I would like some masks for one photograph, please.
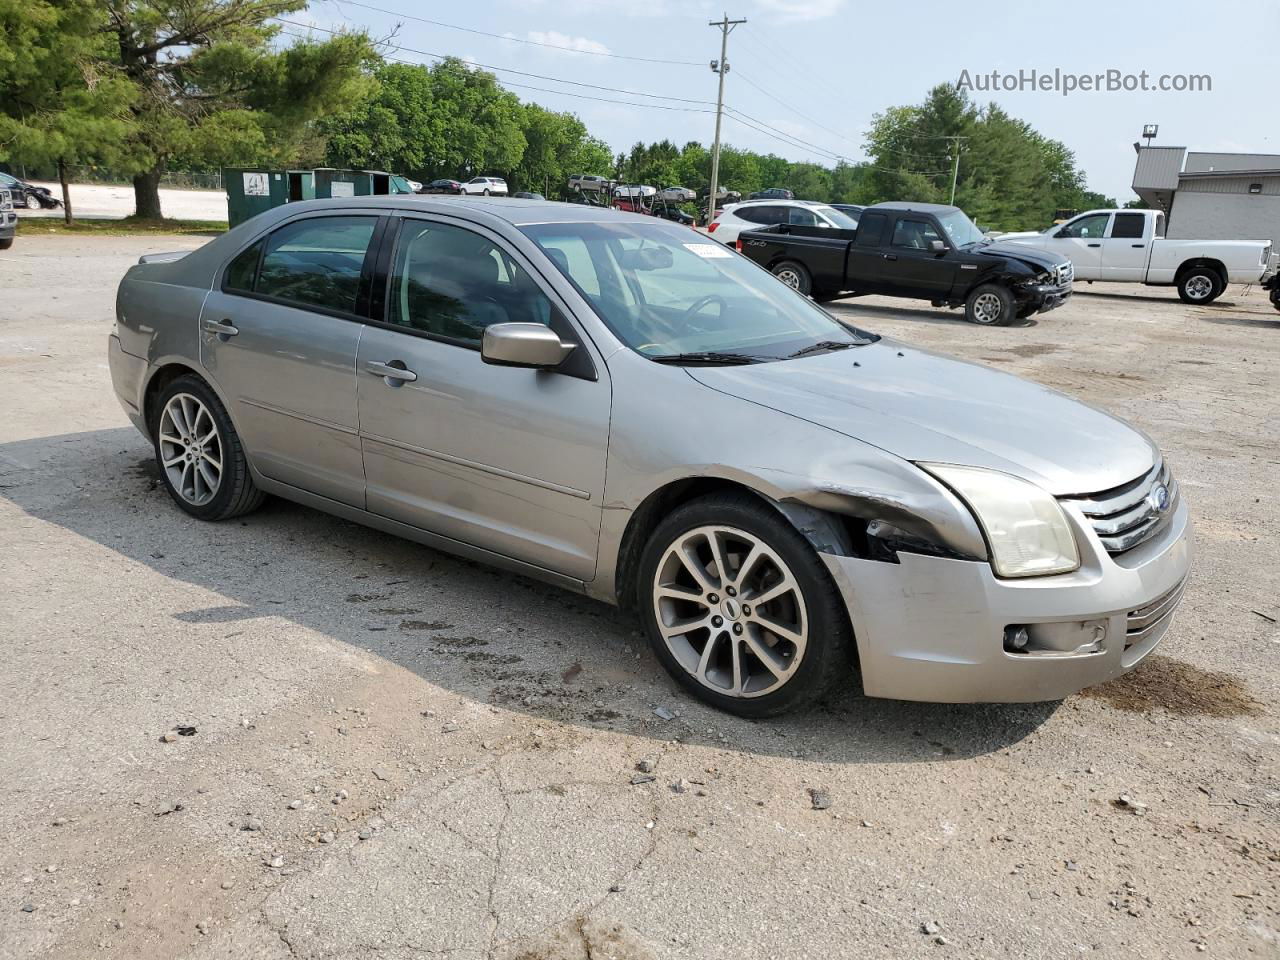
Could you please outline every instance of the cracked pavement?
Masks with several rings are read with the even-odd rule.
[[[1111,409],[1152,433],[1175,464],[1197,520],[1200,558],[1176,626],[1134,677],[1061,703],[1014,706],[941,706],[866,700],[851,690],[799,716],[750,723],[692,703],[662,673],[626,616],[597,603],[278,501],[231,524],[201,525],[181,516],[158,486],[147,443],[127,424],[111,392],[104,356],[116,281],[140,253],[195,246],[193,238],[42,237],[32,230],[0,264],[0,635],[8,661],[0,676],[0,839],[0,958],[35,958],[633,960],[864,957],[1268,956],[1280,949],[1279,627],[1280,561],[1278,315],[1258,292],[1230,291],[1220,307],[1185,308],[1171,292],[1099,284],[1031,327],[979,330],[919,304],[868,297],[835,306],[873,329],[1023,374]],[[640,760],[654,763],[653,780],[631,784]],[[830,809],[813,810],[809,788],[829,794]],[[1124,793],[1145,806],[1145,816],[1114,803]],[[160,742],[178,724],[197,732]]]

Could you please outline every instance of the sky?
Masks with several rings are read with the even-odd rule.
[[[863,0],[733,0],[732,5],[704,0],[472,0],[466,4],[400,0],[314,0],[308,10],[290,18],[331,29],[361,27],[401,48],[396,57],[432,63],[423,53],[451,55],[535,77],[494,70],[500,81],[524,100],[576,114],[618,153],[637,141],[712,142],[717,78],[707,64],[720,54],[720,32],[709,19],[747,19],[730,34],[725,101],[732,109],[723,123],[722,140],[734,146],[832,165],[837,157],[863,161],[865,136],[874,115],[890,107],[918,103],[933,85],[998,72],[1010,75],[1036,70],[1043,74],[1148,73],[1153,84],[1163,75],[1208,75],[1212,89],[1193,92],[1020,90],[972,91],[978,103],[993,102],[1073,150],[1091,188],[1124,202],[1132,196],[1133,146],[1147,123],[1160,125],[1155,145],[1185,146],[1192,150],[1280,153],[1277,39],[1280,35],[1280,0],[1074,0],[1070,3],[870,2]]]

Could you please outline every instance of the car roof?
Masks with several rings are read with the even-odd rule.
[[[960,208],[950,205],[933,203],[892,201],[879,203],[865,208],[866,211],[881,210],[901,210],[939,214],[953,212]]]
[[[648,215],[627,213],[610,208],[543,200],[526,200],[510,197],[455,196],[415,194],[398,194],[323,199],[286,203],[252,219],[264,225],[268,217],[278,220],[304,212],[316,213],[328,210],[395,210],[406,212],[457,214],[459,210],[466,210],[478,223],[488,219],[505,222],[517,227],[538,223],[615,222],[624,221],[653,224],[656,218]]]
[[[789,204],[803,206],[829,206],[829,204],[820,201],[780,198],[762,198],[764,199],[748,200],[732,205],[735,210],[743,207],[759,205],[770,205]]]

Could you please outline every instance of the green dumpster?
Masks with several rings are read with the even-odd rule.
[[[311,199],[317,197],[313,172],[305,170],[273,170],[261,168],[223,168],[223,181],[227,192],[229,225],[233,227],[258,214],[289,202]]]

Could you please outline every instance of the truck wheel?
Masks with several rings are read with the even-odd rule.
[[[805,295],[809,294],[811,290],[811,278],[807,269],[798,262],[787,260],[776,264],[772,269],[773,275],[792,288]]]
[[[1193,304],[1208,304],[1218,298],[1226,287],[1220,275],[1215,269],[1207,267],[1193,267],[1185,272],[1177,282],[1178,293],[1183,302]]]
[[[13,244],[14,240],[13,236],[8,238],[0,239],[0,250],[8,250]]]
[[[984,284],[974,289],[969,295],[966,302],[966,319],[976,324],[1006,326],[1017,320],[1015,304],[1012,296],[1006,288],[997,284]]]

